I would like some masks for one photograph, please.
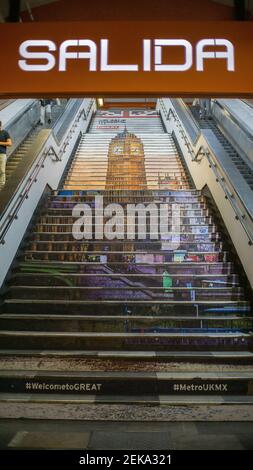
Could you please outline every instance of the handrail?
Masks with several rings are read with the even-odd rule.
[[[14,206],[13,211],[9,212],[6,216],[0,228],[0,243],[5,244],[4,238],[13,220],[18,218],[17,214],[25,199],[29,198],[28,194],[33,184],[37,181],[37,177],[48,155],[48,152],[43,152],[41,156],[32,173],[28,179],[27,184],[23,192],[20,193],[19,198]]]
[[[228,108],[223,105],[218,99],[214,99],[216,100],[213,100],[217,106],[218,106],[225,112],[226,112],[231,120],[232,121],[243,131],[252,142],[253,144],[253,134],[249,132],[249,131],[245,126],[243,122],[238,120],[231,112]]]
[[[249,107],[253,108],[253,101],[252,103],[247,99],[241,99],[242,103],[243,102]]]
[[[25,182],[25,184],[20,193],[16,198],[12,207],[9,211],[6,210],[0,221],[0,244],[5,244],[5,237],[14,219],[18,219],[18,213],[25,200],[29,197],[29,193],[34,183],[36,183],[39,174],[44,165],[45,161],[48,157],[52,157],[52,151],[57,160],[61,161],[63,155],[66,151],[66,149],[78,123],[84,114],[85,118],[88,116],[92,107],[93,101],[92,99],[88,106],[87,110],[82,109],[77,115],[62,143],[59,143],[57,138],[52,130],[44,130],[45,135],[43,143],[38,150],[38,152],[33,160],[36,164]],[[49,148],[45,149],[46,143],[51,135],[52,135],[57,146],[61,145],[58,154],[55,150],[52,145]],[[14,196],[10,202],[9,207],[17,193],[17,190]],[[18,188],[19,190],[24,179],[23,179]],[[81,103],[80,101],[79,106],[80,108]],[[38,161],[35,161],[37,157]]]
[[[64,116],[64,115],[67,111],[70,119],[76,114],[76,113],[82,102],[82,99],[70,99],[65,108],[63,113],[61,113],[57,120],[55,122],[52,128],[54,132],[56,139],[60,142],[67,128],[67,124],[68,124]]]
[[[179,129],[179,132],[187,148],[188,153],[190,153],[192,161],[199,161],[199,157],[206,157],[210,167],[214,173],[217,181],[220,185],[225,194],[225,198],[228,199],[235,213],[235,218],[239,220],[248,238],[249,245],[253,245],[253,231],[249,227],[246,220],[246,213],[249,218],[251,223],[253,223],[253,215],[248,210],[239,194],[231,181],[228,173],[220,165],[216,155],[212,152],[212,148],[206,143],[206,148],[202,145],[197,146],[199,138],[194,145],[192,141],[191,141],[182,124],[182,122],[179,118],[176,111],[170,107],[169,112],[164,104],[160,98],[159,102],[167,120],[172,116],[176,125]],[[240,209],[235,199],[235,193],[243,208],[243,213]],[[232,188],[232,193],[230,188],[226,183],[226,178],[228,179],[229,183]]]
[[[0,213],[2,217],[10,204],[15,194],[19,187],[22,183],[25,178],[27,173],[31,167],[41,149],[46,143],[49,134],[53,133],[56,142],[58,146],[61,144],[61,140],[64,136],[64,132],[61,131],[60,139],[55,135],[55,131],[54,127],[51,129],[42,129],[35,139],[34,143],[31,148],[29,148],[25,156],[18,166],[11,175],[9,179],[4,187],[1,192],[0,205]],[[78,106],[74,108],[75,113],[73,115],[72,110],[73,106],[69,108],[71,112],[69,115],[69,110],[67,107],[59,117],[65,124],[64,131],[67,131],[66,122],[69,123],[73,118],[77,110],[80,106],[82,102],[78,100]],[[67,118],[65,117],[67,112]]]
[[[89,116],[89,112],[88,114],[83,108],[78,114],[67,136],[67,137],[64,142],[61,149],[59,151],[58,157],[60,161],[62,156],[66,151],[66,149],[68,145],[75,128],[76,128],[78,123],[82,117],[83,116],[85,120]],[[89,110],[90,112],[90,107]]]
[[[20,120],[21,116],[28,112],[37,104],[37,100],[33,100],[33,102],[26,105],[25,109],[21,109],[8,123],[6,127],[7,131],[8,130]]]
[[[0,100],[0,111],[4,109],[9,106],[9,105],[15,101],[15,99],[2,99],[4,100]]]
[[[185,103],[181,100],[175,99],[171,99],[173,106],[185,128],[192,142],[195,144],[199,137],[201,133],[201,131],[200,127],[192,114],[189,110]]]
[[[170,108],[167,119],[170,119],[170,115],[172,115],[173,118],[176,123],[176,126],[179,127],[179,132],[181,135],[187,148],[188,152],[189,153],[190,153],[192,161],[197,160],[197,156],[196,156],[194,151],[192,147],[192,144],[190,140],[181,123],[181,121],[177,115],[172,108]]]
[[[239,220],[244,229],[245,233],[247,234],[249,246],[253,244],[253,230],[250,230],[245,222],[246,213],[250,220],[253,224],[253,220],[252,216],[245,206],[239,194],[236,189],[231,182],[228,174],[224,172],[228,178],[234,192],[231,192],[230,189],[226,183],[224,176],[222,174],[221,168],[216,164],[217,160],[215,154],[212,154],[212,156],[208,150],[204,150],[204,155],[207,159],[209,163],[209,166],[215,174],[216,180],[222,188],[225,194],[225,198],[228,199],[235,213],[236,220]],[[235,193],[238,198],[243,206],[244,212],[241,211],[236,202],[234,197],[234,193]],[[211,157],[213,156],[216,161],[214,162]]]
[[[38,135],[35,140],[31,147],[30,147],[22,160],[19,165],[15,168],[7,182],[1,191],[0,204],[0,222],[16,195],[28,173],[35,161],[37,157],[42,150],[52,130],[47,129],[43,129]]]
[[[34,128],[37,123],[39,119],[39,109],[37,100],[28,100],[31,101],[17,111],[14,116],[11,117],[5,125],[5,129],[9,132],[13,141],[13,145],[8,149],[8,158],[10,158],[17,150],[21,144]]]

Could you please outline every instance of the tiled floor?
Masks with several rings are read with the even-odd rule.
[[[126,450],[148,450],[152,449],[181,450],[201,449],[206,450],[253,450],[253,422],[227,422],[211,423],[197,422],[193,423],[171,422],[163,423],[119,422],[115,423],[111,422],[66,421],[26,420],[0,420],[0,449],[62,449],[113,450],[117,449]]]

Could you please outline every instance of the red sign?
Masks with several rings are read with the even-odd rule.
[[[1,59],[4,69],[0,75],[0,96],[43,96],[47,95],[92,96],[134,95],[173,96],[199,95],[224,96],[245,96],[253,94],[253,67],[252,63],[253,31],[252,22],[105,22],[88,22],[0,24],[0,41],[3,46]]]

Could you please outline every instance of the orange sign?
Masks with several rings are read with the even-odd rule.
[[[2,72],[0,76],[0,96],[74,96],[157,95],[184,96],[190,95],[233,96],[245,96],[253,94],[253,64],[252,60],[253,34],[252,22],[106,22],[88,22],[1,24],[0,31]]]

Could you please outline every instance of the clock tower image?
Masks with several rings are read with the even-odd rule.
[[[106,190],[131,190],[138,191],[147,189],[147,185],[145,169],[145,161],[143,144],[140,138],[133,134],[128,132],[126,126],[124,131],[116,135],[111,141],[109,145],[107,174],[106,179]]]

